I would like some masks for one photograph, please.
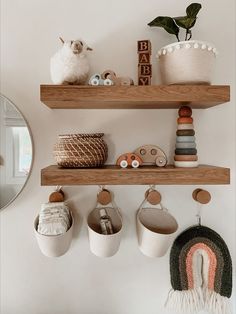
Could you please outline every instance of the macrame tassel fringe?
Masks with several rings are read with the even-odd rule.
[[[170,309],[177,311],[176,312],[192,314],[196,313],[201,310],[204,310],[211,314],[232,314],[230,305],[229,300],[227,297],[222,296],[214,291],[208,290],[209,289],[203,290],[200,288],[195,288],[197,289],[185,290],[180,291],[171,289],[168,295],[167,301],[164,306]]]
[[[231,314],[232,312],[230,307],[229,300],[227,297],[222,296],[214,291],[211,291],[207,289],[205,295],[205,310],[212,314]]]
[[[185,290],[180,291],[171,289],[168,295],[167,302],[166,300],[165,307],[166,307],[181,313],[186,312],[190,314],[193,314],[203,309],[204,307],[204,302],[201,288],[197,289]]]

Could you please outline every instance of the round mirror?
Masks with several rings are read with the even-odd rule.
[[[31,171],[32,161],[32,153],[33,149],[32,144],[32,140],[29,128],[26,121],[21,113],[12,102],[2,95],[0,95],[0,210],[8,205],[19,195],[26,183]]]

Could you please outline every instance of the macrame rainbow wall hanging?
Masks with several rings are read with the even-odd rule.
[[[210,313],[219,314],[227,314],[231,313],[229,303],[229,299],[232,292],[232,263],[229,251],[223,239],[214,231],[207,227],[199,225],[186,230],[177,237],[173,244],[170,255],[170,271],[172,288],[167,298],[166,306],[180,312],[195,313],[201,310],[205,310]]]

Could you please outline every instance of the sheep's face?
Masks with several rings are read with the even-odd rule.
[[[71,48],[73,53],[75,54],[79,54],[83,52],[86,52],[88,50],[92,50],[91,48],[86,45],[83,41],[79,40],[75,40],[70,42],[71,44]]]
[[[83,42],[79,40],[74,40],[76,41],[71,41],[71,48],[74,54],[80,54],[83,50],[83,46],[84,46]]]
[[[74,54],[77,55],[83,52],[84,53],[89,50],[90,51],[94,50],[93,49],[89,47],[81,40],[77,40],[65,41],[60,37],[59,38],[60,40],[63,44],[66,49],[71,49]]]

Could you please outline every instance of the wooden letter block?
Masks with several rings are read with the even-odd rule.
[[[150,64],[150,53],[146,53],[147,52],[143,53],[139,53],[139,64]]]
[[[147,52],[151,53],[151,42],[148,40],[141,40],[137,42],[138,46],[137,48],[138,52],[138,53],[143,52]]]
[[[151,77],[147,76],[140,76],[138,79],[138,85],[151,85]]]
[[[139,70],[138,73],[139,76],[152,76],[152,65],[150,64],[139,64],[138,69]]]

